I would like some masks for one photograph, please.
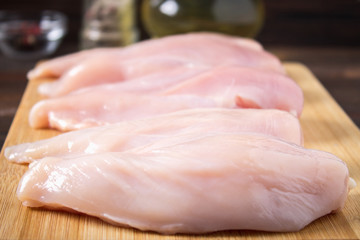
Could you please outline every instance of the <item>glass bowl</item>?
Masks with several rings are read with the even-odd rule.
[[[0,48],[5,55],[17,59],[38,59],[45,57],[54,53],[58,47],[67,31],[67,19],[65,15],[59,12],[47,10],[36,13],[32,13],[8,11],[0,11]]]

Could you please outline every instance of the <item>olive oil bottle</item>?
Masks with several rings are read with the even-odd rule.
[[[255,37],[261,28],[264,20],[264,5],[262,0],[143,0],[141,8],[142,19],[146,30],[153,37],[160,37],[174,34],[198,31],[207,31],[224,33],[232,35],[236,35],[244,37]]]

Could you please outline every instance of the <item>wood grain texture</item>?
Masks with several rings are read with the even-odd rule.
[[[100,220],[86,215],[41,209],[34,209],[23,207],[15,194],[18,183],[23,173],[27,170],[27,166],[8,163],[3,154],[4,149],[2,149],[0,159],[0,239],[146,239],[290,239],[360,239],[360,191],[358,187],[351,191],[345,205],[344,209],[338,213],[325,216],[315,221],[299,232],[291,233],[271,233],[252,231],[226,231],[203,235],[161,235],[150,232],[143,232],[130,228],[115,227]],[[284,63],[289,75],[298,82],[304,92],[305,98],[304,112],[301,117],[301,123],[303,128],[306,147],[327,151],[332,153],[343,159],[349,167],[350,175],[356,182],[360,184],[360,164],[358,160],[360,155],[360,131],[309,70],[303,65],[296,63]],[[35,130],[30,128],[28,124],[28,116],[29,110],[34,103],[40,99],[36,92],[39,81],[29,82],[4,145],[4,147],[11,145],[48,138],[59,133],[53,130]]]

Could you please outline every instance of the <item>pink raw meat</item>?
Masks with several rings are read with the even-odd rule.
[[[63,95],[84,86],[127,80],[156,72],[165,72],[169,69],[177,68],[190,69],[194,67],[207,67],[209,68],[220,65],[236,65],[253,67],[271,70],[282,73],[285,72],[279,60],[268,52],[264,51],[260,45],[252,40],[226,36],[225,35],[206,33],[192,33],[173,36],[141,42],[125,48],[107,49],[96,49],[73,54],[47,61],[38,65],[28,75],[30,79],[44,77],[61,77],[56,81],[42,86],[39,91],[43,94],[49,96],[56,96]]]
[[[298,119],[292,115],[286,112],[278,110],[236,109],[217,109],[210,108],[206,109],[191,109],[140,120],[119,122],[120,123],[97,127],[84,129],[61,134],[55,137],[31,143],[26,143],[5,148],[5,157],[10,161],[20,163],[27,163],[38,160],[47,156],[66,157],[82,154],[90,154],[104,152],[116,152],[125,151],[134,148],[143,146],[158,140],[165,139],[171,144],[174,136],[186,136],[190,139],[197,138],[202,135],[218,133],[233,133],[252,132],[270,135],[299,145],[303,144],[302,130]]]
[[[279,109],[287,111],[299,116],[302,110],[303,102],[302,91],[294,81],[284,75],[272,72],[256,70],[252,68],[232,67],[219,67],[200,74],[187,80],[181,81],[173,86],[169,84],[168,89],[163,89],[159,83],[159,89],[153,89],[151,94],[137,94],[136,85],[130,92],[122,90],[123,82],[112,85],[101,85],[81,90],[65,96],[39,101],[32,109],[30,115],[30,125],[35,128],[42,128],[49,127],[61,130],[72,130],[86,127],[142,118],[189,108],[219,107],[224,108],[252,108]],[[142,86],[138,86],[139,90],[142,91]]]
[[[298,231],[316,219],[343,207],[352,182],[349,178],[347,166],[340,159],[329,153],[306,149],[268,136],[252,134],[217,134],[200,136],[196,139],[188,139],[181,135],[176,144],[169,145],[166,140],[158,141],[139,149],[135,149],[122,153],[114,152],[80,155],[70,158],[49,157],[33,163],[23,177],[17,191],[18,197],[26,207],[46,207],[76,211],[100,218],[113,224],[166,233],[201,233],[232,229],[245,229],[267,231]]]

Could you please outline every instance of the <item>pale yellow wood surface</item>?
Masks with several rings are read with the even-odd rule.
[[[83,215],[58,211],[54,211],[39,209],[31,209],[22,206],[20,201],[16,197],[16,188],[21,177],[27,169],[26,165],[9,164],[4,157],[2,148],[0,163],[0,239],[360,239],[360,186],[351,191],[347,200],[345,207],[341,212],[325,216],[312,223],[300,232],[292,233],[270,233],[251,231],[228,231],[204,235],[180,235],[166,236],[148,232],[143,232],[128,228],[115,227],[95,218]],[[307,68],[299,63],[284,63],[289,75],[296,80],[304,91],[305,99],[304,111],[301,118],[306,147],[328,151],[342,158],[348,165],[351,177],[360,184],[360,131]],[[59,134],[55,131],[49,130],[32,130],[28,124],[28,115],[30,107],[40,98],[36,93],[38,81],[29,83],[8,135],[4,147],[11,145],[47,138]]]

